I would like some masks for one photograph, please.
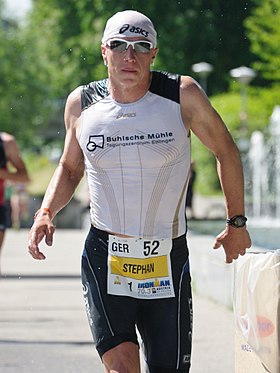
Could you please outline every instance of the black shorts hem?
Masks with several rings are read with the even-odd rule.
[[[5,205],[0,205],[0,231],[4,232],[6,230],[7,226],[7,210]]]
[[[150,373],[188,373],[190,368],[190,365],[185,368],[175,369],[177,368],[164,368],[160,366],[152,365],[148,364],[149,372]]]
[[[100,357],[102,358],[103,354],[113,348],[124,342],[130,342],[135,343],[138,347],[139,345],[139,344],[136,337],[130,334],[119,334],[121,335],[111,337],[111,338],[105,341],[101,342],[97,345],[96,346],[97,351]]]

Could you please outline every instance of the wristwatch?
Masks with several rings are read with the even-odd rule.
[[[227,225],[234,226],[232,227],[239,228],[244,227],[246,223],[247,219],[245,216],[241,215],[236,215],[226,220]]]

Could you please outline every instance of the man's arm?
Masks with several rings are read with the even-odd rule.
[[[29,236],[29,251],[34,259],[45,259],[44,254],[39,249],[39,244],[44,237],[47,245],[52,245],[54,229],[51,219],[71,200],[75,190],[83,176],[84,172],[84,161],[82,151],[77,140],[80,123],[81,111],[80,89],[76,89],[68,97],[65,109],[65,118],[66,134],[63,154],[46,191],[41,207],[32,227]]]
[[[6,158],[8,163],[12,166],[12,170],[8,169],[0,169],[0,178],[6,180],[13,182],[28,182],[29,178],[28,173],[26,169],[25,164],[21,156],[19,148],[15,138],[11,135],[7,133],[3,133],[2,136]]]
[[[211,105],[206,95],[194,80],[189,77],[183,77],[181,84],[181,104],[183,120],[188,130],[191,130],[210,151],[215,155],[217,162],[217,169],[225,200],[227,217],[232,217],[236,215],[244,215],[244,181],[242,164],[238,150],[231,136],[221,118]],[[213,247],[218,248],[223,245],[226,255],[226,262],[231,263],[233,259],[237,259],[239,255],[244,255],[247,247],[248,248],[252,245],[246,227],[238,228],[227,226],[225,230],[217,237]]]

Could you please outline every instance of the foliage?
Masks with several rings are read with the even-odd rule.
[[[49,102],[45,100],[48,96],[50,87],[40,82],[39,77],[39,71],[36,57],[30,47],[20,35],[18,28],[12,23],[6,23],[7,29],[0,28],[0,96],[1,130],[9,132],[13,134],[20,139],[20,142],[26,145],[34,140],[34,133],[39,126],[41,126],[50,109]]]
[[[161,0],[160,7],[158,1],[140,2],[136,0],[120,0],[117,4],[112,0],[79,0],[75,1],[59,0],[35,0],[28,27],[40,58],[45,61],[45,66],[54,84],[54,88],[58,96],[61,97],[78,85],[83,84],[93,79],[99,79],[106,74],[100,54],[100,42],[106,19],[117,11],[128,9],[135,9],[148,15],[153,21],[158,31],[160,52],[156,64],[156,68],[186,74],[192,74],[191,65],[204,59],[215,66],[214,74],[210,77],[212,90],[216,91],[227,86],[229,69],[251,61],[248,41],[244,34],[243,21],[248,15],[252,5],[252,1],[246,1],[244,7],[244,0],[230,0],[226,2],[219,0],[196,0],[191,3],[187,0],[172,3],[168,0]],[[238,11],[238,17],[231,16]],[[34,30],[44,30],[35,34]]]
[[[269,120],[274,107],[274,106],[279,104],[279,93],[280,85],[276,84],[272,87],[259,89],[258,87],[248,87],[247,94],[247,119],[246,123],[248,132],[246,136],[250,137],[253,131],[259,130],[264,132]],[[241,99],[239,90],[234,90],[226,94],[221,94],[211,97],[211,103],[220,114],[227,125],[234,139],[237,141],[243,136],[241,129],[240,115],[241,109]]]
[[[186,0],[180,1],[180,5],[176,2],[164,1],[162,7],[155,9],[153,16],[157,25],[159,30],[160,62],[159,67],[165,69],[185,74],[193,75],[191,68],[192,64],[202,61],[206,61],[214,66],[213,72],[209,77],[209,93],[211,94],[224,90],[228,87],[229,74],[228,73],[231,68],[250,63],[252,57],[249,48],[249,42],[244,33],[244,29],[242,25],[245,18],[250,14],[250,10],[252,6],[252,1],[234,0],[224,1],[214,0],[198,0],[191,2]],[[238,13],[238,18],[232,15]],[[165,9],[169,9],[167,13]]]
[[[235,142],[239,144],[244,135],[249,140],[253,132],[258,130],[267,135],[267,130],[271,115],[275,106],[279,104],[279,98],[280,84],[276,84],[269,88],[264,88],[260,89],[256,87],[249,87],[247,94],[247,128],[248,132],[246,134],[242,133],[240,120],[241,104],[240,91],[237,89],[240,88],[236,82],[236,88],[234,85],[231,92],[225,94],[221,94],[211,97],[211,102],[213,106],[219,113],[226,124]],[[193,137],[192,142],[192,156],[197,166],[197,174],[196,191],[202,194],[214,194],[220,191],[219,183],[216,171],[216,163],[212,154],[201,144],[197,138]]]
[[[33,196],[39,195],[43,195],[45,192],[56,166],[55,164],[50,162],[50,161],[46,155],[39,155],[32,152],[24,152],[23,157],[31,180],[27,188],[29,194]]]
[[[249,66],[255,60],[254,68],[258,69],[264,88],[250,87],[248,91],[248,117],[247,121],[248,135],[255,129],[265,130],[274,105],[278,103],[279,83],[271,87],[271,81],[279,82],[280,61],[278,48],[279,42],[279,0],[198,0],[188,1],[152,0],[146,1],[130,0],[53,0],[33,0],[33,9],[25,25],[18,26],[8,19],[8,27],[0,29],[0,103],[1,129],[13,133],[23,146],[39,150],[50,141],[62,145],[64,131],[63,110],[67,94],[81,84],[107,76],[100,52],[100,41],[106,20],[115,12],[126,9],[135,9],[148,15],[153,21],[158,32],[159,52],[154,69],[194,75],[191,68],[192,64],[203,61],[213,64],[214,70],[207,80],[212,103],[228,125],[234,138],[237,142],[241,136],[240,125],[240,85],[230,82],[229,69],[243,65]],[[198,188],[206,194],[220,189],[214,170],[216,162],[211,154],[202,147],[197,139],[192,138],[193,157],[199,161],[198,178]],[[261,79],[255,79],[254,84],[258,84]],[[231,88],[228,94],[221,93]]]
[[[265,79],[280,82],[280,54],[279,50],[280,40],[280,30],[279,26],[280,22],[280,4],[279,0],[267,0],[259,3],[259,6],[254,9],[251,16],[246,20],[245,24],[248,30],[248,35],[251,42],[251,48],[257,59],[253,65],[254,67]]]
[[[198,139],[198,138],[192,135],[191,148],[191,153],[192,159],[195,163],[196,175],[196,180],[194,186],[194,190],[200,194],[207,195],[211,195],[216,194],[220,192],[220,188],[219,181],[217,176],[216,167],[216,161],[214,157],[211,152],[206,149]]]
[[[101,57],[100,50],[100,39],[104,24],[101,14],[104,6],[102,1],[79,0],[75,1],[57,0],[51,0],[47,2],[43,0],[38,0],[34,2],[33,11],[30,18],[28,28],[28,34],[34,45],[45,70],[50,78],[54,95],[59,98],[63,98],[73,89],[94,79],[103,77],[105,70]],[[43,29],[45,33],[34,33],[34,30]]]
[[[0,87],[1,97],[0,110],[3,129],[18,135],[25,146],[40,146],[49,141],[54,141],[59,133],[63,133],[63,109],[67,94],[76,87],[92,80],[106,77],[106,71],[100,53],[100,40],[106,20],[117,11],[130,8],[144,12],[153,20],[158,31],[160,51],[155,68],[192,75],[191,65],[196,62],[205,60],[213,64],[215,69],[209,80],[210,89],[217,92],[227,86],[228,70],[240,64],[242,58],[243,63],[250,63],[250,54],[242,25],[243,20],[250,12],[252,1],[232,0],[225,2],[221,0],[203,0],[172,2],[165,0],[152,0],[148,2],[139,2],[139,0],[119,0],[117,4],[112,0],[33,0],[33,9],[25,25],[14,27],[11,23],[7,31],[0,30]],[[231,16],[238,11],[238,17]]]

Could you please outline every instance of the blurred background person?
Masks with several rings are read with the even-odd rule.
[[[1,258],[1,252],[3,244],[4,239],[5,231],[7,227],[8,223],[7,209],[5,197],[5,188],[7,182],[12,183],[27,183],[30,179],[24,162],[20,154],[20,151],[15,138],[10,134],[4,132],[0,132],[0,260]],[[0,270],[1,272],[1,265]]]
[[[11,219],[11,226],[15,229],[20,229],[22,225],[22,222],[26,222],[28,220],[29,216],[29,199],[28,194],[26,190],[26,183],[21,182],[17,182],[12,185],[12,188],[10,197]]]
[[[195,163],[193,160],[191,163],[190,169],[190,173],[188,186],[186,200],[186,211],[188,218],[195,218],[195,216],[193,206],[193,189],[196,177]]]

